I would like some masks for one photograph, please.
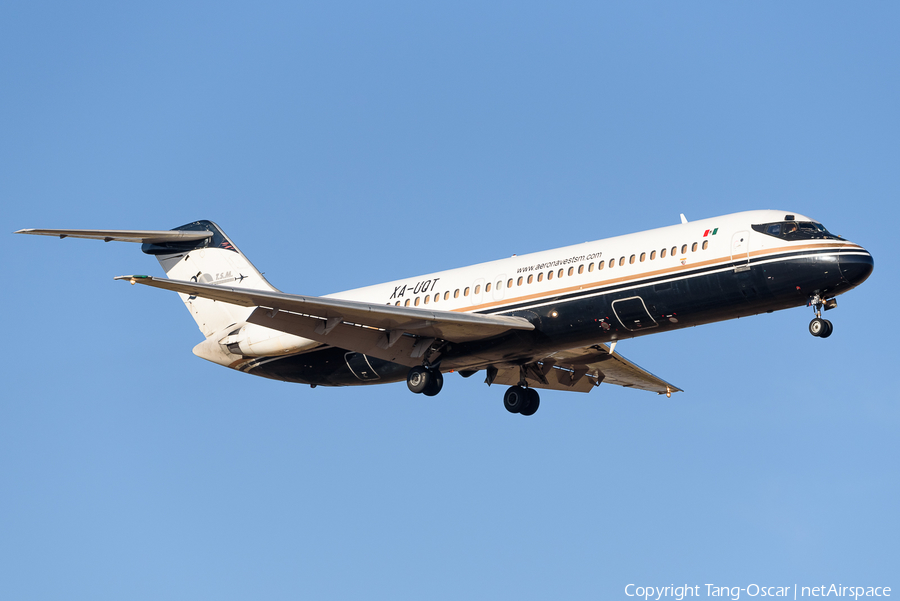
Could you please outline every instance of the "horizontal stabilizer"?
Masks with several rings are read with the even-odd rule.
[[[159,230],[98,230],[76,229],[22,229],[14,233],[37,235],[80,238],[102,240],[107,242],[112,241],[121,241],[139,243],[158,244],[174,242],[188,242],[208,239],[213,237],[213,233],[209,231]]]

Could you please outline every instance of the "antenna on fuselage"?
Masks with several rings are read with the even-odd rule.
[[[688,221],[684,214],[682,212],[680,215],[682,225],[688,223]]]

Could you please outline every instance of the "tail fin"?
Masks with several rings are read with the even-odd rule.
[[[142,252],[156,256],[168,278],[247,289],[277,291],[250,262],[219,227],[211,221],[201,220],[178,227],[173,231],[200,232],[209,232],[213,235],[199,240],[154,242],[142,244]],[[245,321],[253,309],[180,294],[183,301],[194,318],[201,332],[207,337],[233,324]]]

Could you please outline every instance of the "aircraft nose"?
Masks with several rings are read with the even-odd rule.
[[[872,273],[874,266],[874,260],[870,253],[864,249],[860,249],[858,252],[849,253],[840,255],[839,264],[842,277],[852,286],[857,286],[866,280]]]

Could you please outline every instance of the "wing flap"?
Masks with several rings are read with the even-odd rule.
[[[333,346],[346,349],[388,361],[411,367],[422,364],[422,358],[434,340],[430,338],[423,339],[401,334],[391,341],[390,333],[374,328],[341,322],[328,329],[328,322],[318,318],[285,311],[258,308],[247,318],[247,322],[284,332]]]
[[[550,357],[558,365],[564,365],[574,369],[581,368],[587,368],[589,374],[601,382],[664,394],[683,391],[673,385],[658,377],[617,353],[612,353],[606,344],[598,344],[588,347],[581,347],[555,353]]]
[[[531,369],[527,371],[526,381],[529,387],[543,389],[580,392],[585,393],[590,392],[596,385],[596,381],[593,377],[587,376],[574,370],[552,367],[544,376],[545,382],[538,378]],[[520,382],[521,371],[519,367],[498,368],[498,372],[492,383],[511,386],[516,385]]]
[[[589,347],[581,347],[553,353],[539,362],[525,367],[525,380],[530,387],[546,389],[582,392],[589,392],[601,383],[611,384],[664,394],[670,394],[681,390],[618,354],[612,353],[606,344],[597,344]],[[520,382],[522,371],[519,366],[500,368],[492,383],[507,385],[515,385]]]

